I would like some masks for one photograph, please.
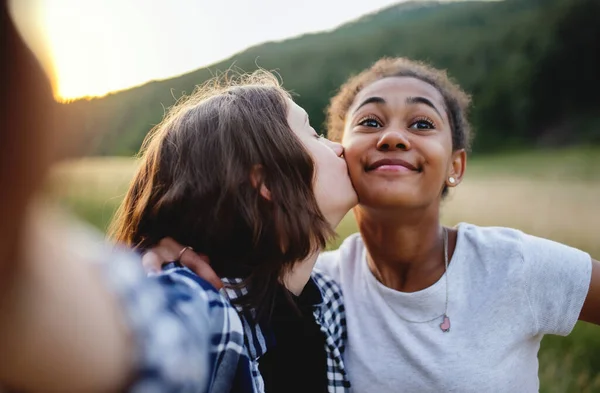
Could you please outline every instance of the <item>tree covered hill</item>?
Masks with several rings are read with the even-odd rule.
[[[280,42],[270,42],[250,48],[222,62],[175,78],[154,82],[99,98],[78,100],[64,105],[66,110],[86,139],[93,141],[92,155],[129,155],[137,152],[146,133],[160,121],[168,106],[219,71],[224,71],[233,65],[247,72],[259,67],[279,71],[286,88],[296,94],[295,100],[309,112],[313,126],[321,128],[328,100],[348,77],[359,72],[382,56],[404,56],[425,61],[446,70],[473,96],[474,104],[471,119],[477,134],[474,149],[479,152],[536,145],[552,145],[600,143],[600,2],[596,0],[506,0],[502,1],[469,1],[455,2],[417,1],[399,4],[366,16],[328,32],[307,35]],[[198,37],[198,42],[211,37]]]

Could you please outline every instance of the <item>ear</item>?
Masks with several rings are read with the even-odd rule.
[[[452,159],[450,167],[446,179],[446,185],[449,187],[453,187],[457,186],[461,182],[464,175],[466,169],[467,159],[466,151],[464,149],[460,149],[452,153]]]
[[[271,195],[270,191],[265,184],[266,176],[265,178],[264,171],[262,165],[257,164],[253,166],[251,171],[250,176],[251,183],[254,188],[260,187],[260,192],[261,196],[267,200],[271,201]]]

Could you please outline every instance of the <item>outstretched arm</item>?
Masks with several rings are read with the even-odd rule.
[[[9,16],[6,1],[0,0],[0,79],[2,103],[0,107],[0,279],[0,387],[18,391],[43,392],[115,392],[142,384],[138,391],[203,391],[210,373],[208,362],[209,343],[208,302],[201,291],[180,282],[148,279],[134,256],[101,246],[81,228],[46,206],[34,201],[37,190],[41,187],[57,152],[56,141],[62,141],[56,122],[60,108],[53,99],[49,83],[36,60],[19,36]],[[211,323],[218,325],[220,320],[212,318]]]
[[[39,208],[27,236],[29,248],[21,262],[23,267],[4,296],[0,310],[0,384],[18,391],[45,392],[112,392],[139,387],[139,391],[204,391],[212,369],[210,340],[224,332],[231,322],[221,306],[213,310],[213,291],[204,281],[186,279],[174,273],[147,278],[137,255],[107,244],[89,229]]]
[[[580,315],[579,319],[588,322],[598,325],[600,325],[600,262],[596,260],[592,260],[592,272],[590,286],[589,290]]]
[[[7,1],[0,1],[0,47],[2,62],[0,75],[2,104],[0,108],[0,218],[0,384],[33,391],[113,391],[123,386],[129,377],[130,363],[130,342],[115,300],[88,266],[63,248],[68,239],[61,238],[61,229],[58,224],[45,221],[39,210],[32,208],[32,197],[42,185],[48,168],[57,152],[53,146],[56,139],[54,124],[59,108],[53,97],[50,85],[40,66],[19,35],[9,14]]]
[[[109,292],[108,287],[90,261],[80,258],[78,253],[69,246],[70,241],[76,241],[64,229],[60,220],[52,219],[47,212],[35,208],[24,236],[27,246],[16,266],[11,281],[3,287],[0,310],[0,384],[19,390],[38,392],[44,391],[67,392],[105,392],[118,391],[124,387],[131,376],[133,368],[133,346],[123,313],[115,295]]]

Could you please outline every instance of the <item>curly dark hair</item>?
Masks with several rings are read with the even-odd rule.
[[[467,118],[471,98],[449,77],[445,71],[434,68],[424,63],[404,58],[382,58],[369,68],[350,78],[346,83],[342,85],[338,92],[331,100],[327,112],[327,124],[328,136],[330,140],[340,141],[343,137],[347,111],[352,104],[357,94],[365,87],[381,79],[389,77],[410,77],[418,79],[431,85],[439,91],[443,97],[451,128],[453,146],[453,150],[465,149],[469,151],[473,134]]]

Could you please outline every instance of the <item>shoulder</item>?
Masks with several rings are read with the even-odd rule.
[[[232,315],[236,315],[235,311],[228,299],[209,283],[185,267],[172,267],[164,270],[158,274],[150,276],[160,283],[165,288],[171,291],[170,302],[178,303],[201,302],[208,304],[210,312],[213,316],[216,314],[225,314],[224,319]]]
[[[208,305],[208,321],[205,328],[210,337],[210,346],[209,350],[212,373],[210,383],[210,391],[228,391],[230,386],[234,383],[240,386],[245,386],[251,383],[246,374],[249,374],[250,364],[249,353],[246,347],[245,322],[231,303],[224,291],[219,291],[206,281],[198,276],[186,267],[175,267],[162,272],[155,278],[168,286],[173,286],[176,290],[172,297],[173,307],[184,317],[193,320],[197,316],[191,314],[194,308],[188,303],[202,301]]]
[[[212,285],[205,280],[194,273],[188,268],[171,263],[165,266],[162,271],[156,274],[150,274],[149,277],[150,277],[167,287],[171,287],[179,289],[182,293],[189,293],[193,292],[200,295],[206,299],[218,297],[219,293]]]
[[[461,223],[457,225],[460,240],[472,246],[480,248],[483,247],[511,247],[519,244],[523,242],[524,233],[520,230],[511,228],[494,226],[479,226],[468,223]]]
[[[524,288],[532,294],[556,291],[558,284],[562,285],[570,280],[576,283],[589,283],[589,277],[591,273],[591,257],[585,252],[554,241],[530,235],[515,229],[499,227],[480,227],[470,224],[459,224],[458,229],[458,242],[453,259],[462,260],[472,274],[492,278],[495,283],[510,282],[517,284],[513,289]],[[548,290],[539,290],[548,286]]]
[[[482,227],[466,223],[460,223],[458,227],[459,238],[457,248],[461,251],[467,251],[471,254],[475,253],[490,259],[496,259],[501,258],[505,260],[512,257],[525,262],[532,258],[547,257],[551,259],[562,258],[568,259],[582,257],[583,252],[567,245],[559,243],[555,241],[531,235],[517,229],[501,227]]]
[[[209,326],[212,322],[210,313],[212,308],[203,296],[204,290],[191,290],[189,285],[183,285],[159,276],[147,277],[142,268],[141,260],[137,254],[117,247],[112,247],[107,253],[106,263],[97,264],[106,277],[109,287],[119,300],[128,326],[136,344],[135,353],[135,363],[137,378],[133,383],[132,390],[152,387],[156,391],[176,391],[192,386],[201,389],[208,383],[212,369],[210,358],[211,337]]]
[[[109,263],[100,265],[110,284],[112,291],[116,293],[129,312],[129,317],[134,323],[147,324],[152,321],[152,325],[158,325],[161,319],[158,315],[177,319],[183,330],[194,331],[208,336],[206,327],[208,323],[213,306],[209,301],[211,293],[216,293],[215,289],[207,282],[198,277],[189,277],[183,272],[184,268],[178,269],[172,269],[155,274],[148,275],[144,272],[139,255],[116,246],[111,249],[111,259]],[[186,312],[180,313],[180,308],[185,308]]]
[[[359,263],[364,253],[364,244],[360,233],[355,233],[345,238],[339,248],[335,250],[322,252],[319,256],[315,266],[316,270],[324,273],[328,276],[339,281],[343,270],[352,269]]]
[[[343,296],[341,287],[337,281],[324,272],[318,271],[313,271],[311,277],[321,293],[322,299],[322,303],[328,307],[328,308],[335,309],[343,308]]]
[[[521,231],[516,229],[501,227],[483,227],[466,223],[462,223],[457,226],[458,230],[458,238],[455,253],[455,258],[460,259],[466,259],[470,261],[475,261],[486,264],[495,264],[499,261],[502,261],[504,265],[510,262],[514,262],[518,264],[523,261],[523,250],[526,235]]]
[[[315,319],[317,322],[326,333],[326,342],[336,348],[340,355],[344,352],[345,343],[347,339],[347,329],[346,316],[343,293],[341,287],[335,280],[324,273],[313,270],[312,279],[321,292],[322,298],[322,303],[315,308]]]
[[[197,304],[204,304],[208,306],[208,325],[205,329],[211,336],[211,343],[218,343],[218,351],[232,351],[241,355],[244,335],[242,322],[237,312],[227,297],[220,292],[209,283],[185,267],[175,267],[163,271],[154,277],[165,288],[170,289],[171,294],[168,296],[169,308],[177,309],[181,316],[188,316],[191,321],[196,315],[191,315]]]

